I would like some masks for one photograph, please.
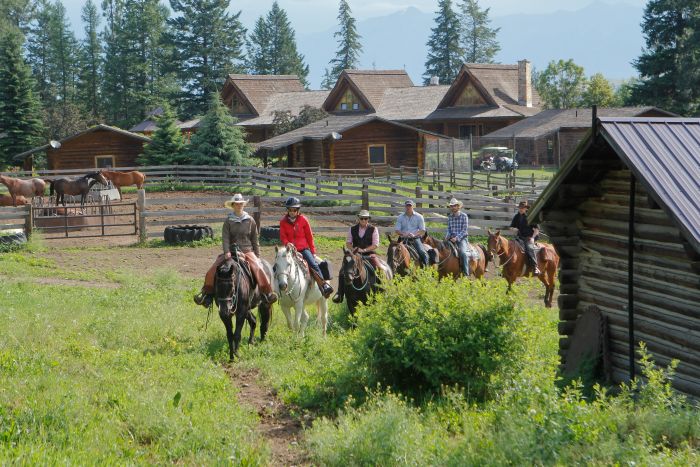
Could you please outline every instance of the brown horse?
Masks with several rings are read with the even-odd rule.
[[[17,196],[13,199],[10,195],[0,195],[0,206],[11,206],[24,205],[28,204],[28,200],[23,196]]]
[[[387,237],[389,240],[389,246],[387,252],[387,262],[391,270],[394,275],[407,275],[410,270],[411,262],[412,260],[410,252],[404,243],[398,240],[394,240],[387,232]]]
[[[65,195],[73,195],[71,196],[81,195],[81,207],[84,206],[88,192],[95,183],[99,183],[103,185],[107,185],[107,181],[100,172],[91,172],[81,177],[74,179],[59,178],[50,181],[50,196],[56,192],[56,205],[62,202],[63,206],[66,206]]]
[[[102,170],[101,173],[108,181],[109,179],[117,189],[121,198],[121,187],[135,185],[139,189],[143,188],[146,176],[144,173],[137,171],[122,172],[114,171]]]
[[[12,198],[14,206],[17,206],[16,202],[18,196],[30,197],[39,196],[43,196],[45,188],[45,184],[44,180],[36,178],[28,180],[24,180],[0,175],[0,183],[6,185]]]
[[[488,230],[488,249],[494,256],[498,255],[503,271],[503,275],[508,283],[508,292],[518,277],[532,275],[532,268],[528,266],[526,254],[522,250],[517,241],[513,239],[509,240],[500,235],[499,229],[494,233]],[[538,276],[546,288],[544,300],[546,308],[551,308],[555,284],[555,279],[559,261],[559,257],[552,245],[546,244],[540,244],[541,248],[537,255],[537,265],[541,272]]]
[[[462,275],[461,267],[461,263],[456,245],[450,243],[448,240],[441,241],[429,236],[425,239],[425,243],[435,249],[438,253],[438,274],[440,279],[449,275],[455,279]],[[489,260],[491,256],[483,245],[474,245],[470,243],[471,252],[477,252],[478,257],[470,256],[469,261],[471,273],[478,279],[482,278],[487,270]]]

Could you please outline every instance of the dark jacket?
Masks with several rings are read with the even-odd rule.
[[[513,218],[510,226],[518,229],[518,237],[525,239],[532,237],[534,232],[533,229],[538,227],[536,224],[531,225],[527,223],[527,218],[526,214],[517,213]]]
[[[372,239],[375,227],[369,224],[366,229],[363,237],[359,237],[359,223],[351,227],[352,244],[353,248],[366,249],[372,245]]]
[[[231,214],[223,224],[222,239],[224,253],[230,252],[231,246],[235,243],[240,251],[244,253],[253,251],[256,256],[260,257],[258,237],[258,230],[257,225],[253,218],[245,215],[245,219],[241,221],[237,219],[235,215]]]

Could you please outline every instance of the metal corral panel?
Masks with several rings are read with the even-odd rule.
[[[667,212],[687,235],[687,239],[700,253],[700,119],[660,118],[600,118],[600,133],[625,162],[659,205],[665,208]]]

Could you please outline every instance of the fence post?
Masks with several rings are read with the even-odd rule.
[[[253,214],[253,218],[256,223],[259,229],[261,226],[262,203],[261,198],[259,195],[254,195],[253,198],[253,204],[256,209],[254,213]]]
[[[269,193],[271,186],[269,182],[269,174],[268,169],[266,166],[264,169],[264,173],[266,184],[266,192]]]
[[[416,169],[416,182],[419,183],[420,183],[421,179],[420,172],[420,167],[417,166]]]
[[[343,194],[342,185],[342,177],[340,176],[338,176],[338,195],[342,195]]]
[[[497,195],[498,187],[497,185],[493,185],[494,186],[491,186],[492,194],[495,198]]]
[[[393,168],[389,165],[388,165],[385,167],[386,175],[387,182],[391,181],[390,180],[392,169]]]
[[[376,178],[375,168],[373,165],[371,168],[371,178],[374,179]]]
[[[147,235],[146,218],[145,214],[146,210],[146,204],[145,189],[137,189],[137,199],[138,219],[139,241],[143,243],[147,240]]]
[[[25,234],[28,239],[31,235],[32,234],[33,220],[33,206],[30,204],[28,207],[28,211],[26,216],[25,219]]]
[[[300,195],[303,196],[305,195],[305,185],[306,175],[306,171],[305,169],[302,173],[300,187]]]
[[[531,175],[531,183],[532,193],[535,193],[535,178],[534,171]]]
[[[404,167],[402,164],[399,169],[400,182],[403,182],[404,180]]]
[[[418,201],[422,198],[422,187],[420,186],[416,186],[415,190],[415,194],[417,206],[421,210],[423,206],[422,202]]]
[[[491,176],[491,172],[489,171],[487,171],[487,179],[486,184],[487,188],[489,187],[491,182],[490,178]]]
[[[362,188],[362,199],[361,201],[362,205],[362,209],[367,210],[369,210],[369,202],[368,183],[366,179],[363,179]]]
[[[472,137],[470,134],[469,141],[469,149],[468,147],[469,154],[469,165],[470,185],[470,189],[474,189],[473,162],[473,156],[472,152],[473,148],[472,141]]]

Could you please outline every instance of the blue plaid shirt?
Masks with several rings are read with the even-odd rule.
[[[456,237],[458,241],[460,241],[468,236],[468,217],[466,213],[460,211],[456,214],[452,214],[452,213],[448,215],[448,226],[445,239],[449,239],[452,237]]]

